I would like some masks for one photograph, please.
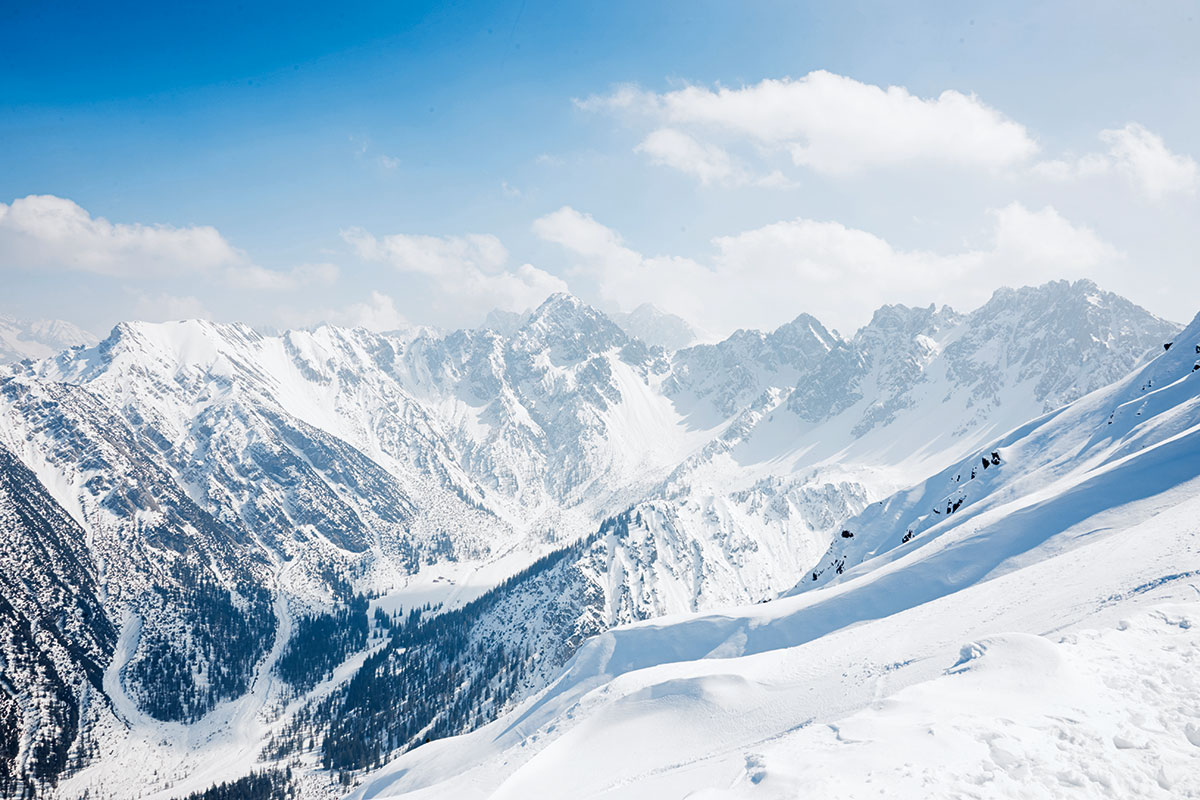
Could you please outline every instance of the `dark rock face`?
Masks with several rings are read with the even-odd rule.
[[[0,445],[0,650],[0,796],[18,796],[54,779],[72,765],[72,750],[79,742],[83,699],[89,693],[102,693],[103,670],[111,658],[117,634],[102,604],[94,567],[85,549],[83,532],[70,516],[52,499],[33,473]]]

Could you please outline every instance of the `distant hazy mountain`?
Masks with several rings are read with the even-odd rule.
[[[640,339],[648,344],[661,347],[672,352],[696,343],[700,337],[689,323],[679,316],[665,312],[648,303],[639,306],[632,312],[613,312],[609,317],[630,335]]]
[[[721,343],[675,349],[683,334],[667,314],[641,308],[622,324],[568,295],[555,295],[526,315],[495,314],[478,330],[389,334],[331,327],[266,335],[243,325],[198,321],[120,324],[99,344],[0,369],[0,461],[10,490],[0,493],[1,587],[7,624],[30,632],[0,649],[0,708],[12,737],[0,743],[0,788],[68,780],[69,796],[100,790],[180,795],[261,768],[260,753],[305,772],[311,797],[338,772],[357,774],[424,740],[471,730],[546,686],[588,637],[635,620],[774,598],[828,559],[842,525],[897,490],[959,462],[1009,429],[1121,378],[1161,351],[1179,328],[1086,281],[999,292],[977,311],[887,306],[849,340],[804,315],[772,332],[740,331]],[[81,598],[50,627],[43,615],[69,595]],[[137,765],[169,754],[175,767],[149,775]],[[54,704],[34,702],[53,685]]]
[[[0,315],[0,363],[7,363],[28,358],[43,358],[77,345],[91,346],[97,343],[97,337],[67,322],[59,320],[43,320],[35,321],[19,320]]]

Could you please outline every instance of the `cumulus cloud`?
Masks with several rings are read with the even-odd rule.
[[[386,263],[402,272],[423,276],[432,292],[435,308],[464,324],[492,309],[523,310],[538,304],[550,294],[567,290],[565,281],[528,263],[510,268],[508,251],[496,236],[488,235],[440,236],[397,234],[378,237],[360,228],[342,231],[342,237],[363,260]]]
[[[729,154],[722,148],[712,144],[705,144],[686,133],[670,128],[663,128],[650,133],[634,150],[648,155],[653,162],[695,175],[704,184],[731,179],[741,175],[741,170],[735,167]]]
[[[897,85],[884,88],[825,71],[815,71],[801,78],[768,79],[740,88],[690,86],[660,94],[625,85],[606,95],[595,96],[576,102],[583,110],[612,112],[649,121],[671,134],[654,133],[638,147],[659,162],[710,180],[722,170],[721,143],[746,143],[787,153],[795,164],[821,173],[842,175],[874,168],[913,163],[938,163],[997,169],[1027,162],[1039,148],[1026,128],[972,95],[948,89],[934,98],[922,98]]]
[[[996,224],[993,250],[990,257],[993,262],[1009,264],[1011,268],[1024,264],[1028,265],[1054,267],[1061,273],[1073,273],[1117,260],[1121,255],[1116,248],[1101,239],[1089,228],[1071,223],[1052,207],[1048,206],[1039,211],[1032,211],[1021,204],[1016,202],[991,212]]]
[[[5,265],[37,269],[69,269],[119,277],[151,275],[164,276],[209,272],[246,263],[246,256],[227,242],[216,229],[209,226],[178,226],[113,223],[101,217],[94,217],[73,201],[51,195],[31,195],[6,204],[0,203],[0,253]]]
[[[342,232],[343,239],[350,245],[361,259],[388,262],[402,271],[419,273],[435,277],[468,271],[492,273],[502,268],[508,258],[508,253],[498,238],[491,235],[439,236],[399,234],[377,237],[360,228],[351,228]]]
[[[393,298],[378,291],[372,291],[367,301],[352,304],[347,308],[325,314],[323,318],[333,324],[354,327],[362,327],[378,332],[395,330],[407,327],[409,323],[397,309]]]
[[[95,217],[72,200],[51,195],[33,195],[0,204],[0,269],[59,270],[88,272],[118,278],[142,278],[159,279],[197,277],[214,278],[245,289],[288,290],[311,284],[329,284],[337,279],[337,266],[330,264],[305,264],[285,272],[269,270],[254,264],[244,252],[234,247],[212,226],[149,225],[140,223],[114,223],[102,217]]]
[[[1195,160],[1188,155],[1171,152],[1161,137],[1137,123],[1130,123],[1122,128],[1101,130],[1098,138],[1108,147],[1107,151],[1086,154],[1078,158],[1057,159],[1039,162],[1032,168],[1037,175],[1054,180],[1063,181],[1102,175],[1115,174],[1121,176],[1144,197],[1152,201],[1160,201],[1171,195],[1194,195],[1200,183],[1200,168]]]
[[[535,220],[532,227],[535,234],[544,240],[560,245],[585,258],[601,260],[618,260],[633,259],[639,263],[643,257],[624,246],[620,236],[613,230],[596,221],[591,215],[580,212],[569,206],[564,206],[558,210]]]
[[[627,310],[645,301],[697,322],[716,333],[727,333],[737,327],[777,326],[804,310],[847,332],[866,322],[877,306],[895,301],[922,304],[934,301],[972,307],[983,301],[1000,280],[1017,285],[1061,277],[1081,277],[1120,258],[1120,254],[1088,229],[1073,225],[1050,207],[1034,212],[1017,203],[992,212],[992,234],[980,247],[949,254],[897,248],[879,236],[834,222],[800,218],[782,221],[734,235],[714,238],[712,255],[703,261],[673,256],[645,256],[627,245],[615,231],[567,206],[534,222],[535,235],[568,249],[578,260],[578,269],[591,276],[605,300]]]
[[[1099,132],[1104,151],[1033,161],[1040,147],[1026,127],[971,94],[946,89],[935,97],[921,97],[902,87],[873,85],[825,71],[815,71],[801,78],[766,79],[740,88],[691,86],[659,93],[628,84],[575,102],[584,111],[613,114],[649,131],[634,149],[654,163],[692,175],[704,184],[788,185],[778,170],[756,177],[754,165],[779,157],[823,175],[846,176],[877,168],[937,164],[984,169],[993,173],[1018,174],[1028,171],[1050,180],[1065,181],[1100,175],[1119,175],[1147,199],[1157,201],[1173,195],[1194,195],[1200,183],[1200,168],[1192,157],[1170,151],[1161,137],[1137,123]]]
[[[1100,137],[1109,147],[1109,155],[1118,171],[1122,173],[1150,199],[1157,200],[1171,193],[1195,194],[1200,178],[1200,171],[1195,160],[1188,156],[1173,153],[1166,146],[1162,138],[1136,123],[1131,123],[1122,128],[1102,131]]]

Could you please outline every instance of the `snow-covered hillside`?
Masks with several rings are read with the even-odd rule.
[[[38,644],[62,679],[63,712],[83,720],[67,767],[56,761],[33,779],[43,789],[64,777],[64,790],[173,796],[248,772],[260,762],[295,765],[308,795],[321,797],[415,745],[478,727],[546,687],[587,638],[631,622],[766,600],[808,580],[819,590],[863,559],[867,543],[926,537],[923,504],[901,507],[893,492],[977,460],[1001,433],[1118,380],[1159,352],[1179,328],[1086,281],[1001,291],[975,312],[886,306],[850,340],[805,315],[771,333],[739,331],[723,342],[671,351],[644,342],[576,298],[558,294],[523,316],[495,314],[478,330],[381,333],[329,327],[267,335],[245,326],[204,322],[122,323],[102,342],[0,371],[0,446],[13,456],[13,484],[34,486],[50,523],[5,522],[5,535],[19,543],[54,535],[79,568],[54,555],[39,568],[94,594],[98,604],[62,647]],[[53,723],[27,700],[17,700],[25,741]],[[37,630],[36,592],[23,583],[13,622]],[[39,666],[8,660],[10,685],[37,686]],[[34,751],[18,747],[12,774],[36,772]],[[5,591],[19,581],[22,565],[6,554]],[[102,681],[88,680],[78,650],[103,667]],[[908,527],[896,537],[883,525],[884,511]],[[153,775],[132,768],[149,759],[163,766]]]
[[[1200,315],[1158,358],[1113,384],[991,440],[965,460],[880,502],[850,521],[813,576],[806,576],[788,597],[758,605],[642,622],[610,631],[587,642],[555,683],[499,720],[473,733],[419,747],[368,778],[352,797],[793,797],[812,793],[824,797],[1192,797],[1200,793],[1200,716],[1194,670],[1200,643]]]

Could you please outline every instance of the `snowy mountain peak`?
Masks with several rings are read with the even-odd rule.
[[[1155,340],[1166,341],[1180,326],[1157,317],[1123,297],[1100,289],[1090,280],[1048,282],[1040,286],[997,290],[989,301],[964,319],[962,334],[945,347],[951,377],[972,383],[978,390],[994,393],[1004,383],[1032,381],[1035,396],[1046,412],[1122,377],[1149,353],[1153,353]],[[1143,354],[1132,360],[1131,353]]]
[[[958,323],[962,317],[947,306],[943,306],[939,309],[934,303],[926,307],[912,307],[896,304],[883,306],[875,311],[870,322],[856,333],[855,339],[864,340],[878,334],[911,338],[919,334],[934,335],[945,327]]]
[[[379,772],[351,797],[451,796],[496,789],[510,796],[645,797],[700,795],[720,785],[719,797],[797,797],[1060,796],[1077,788],[1094,797],[1181,797],[1200,793],[1195,765],[1194,662],[1200,654],[1196,576],[1200,574],[1197,519],[1200,501],[1200,320],[1199,316],[1165,351],[1118,382],[1005,433],[965,460],[889,495],[843,521],[827,552],[784,599],[621,625],[586,642],[550,686],[495,724],[435,748],[417,749]]]
[[[628,335],[602,312],[584,303],[572,295],[557,292],[549,297],[528,316],[514,336],[514,346],[523,350],[535,350],[548,349],[553,363],[577,362],[595,354],[626,345],[629,341]]]
[[[1016,289],[1004,287],[996,290],[988,302],[971,314],[972,318],[991,320],[1005,315],[1028,325],[1032,321],[1040,323],[1048,322],[1057,316],[1065,326],[1101,320],[1108,321],[1118,318],[1132,317],[1134,321],[1149,319],[1165,322],[1124,297],[1104,290],[1088,279],[1080,279],[1073,282],[1062,280],[1052,281],[1041,285],[1021,287]]]
[[[841,341],[840,337],[826,328],[820,321],[810,314],[802,313],[790,322],[779,327],[766,336],[766,342],[789,353],[783,357],[790,359],[800,359],[813,356],[818,348],[828,351]],[[796,365],[800,363],[793,361]]]
[[[545,300],[533,310],[532,316],[537,317],[558,313],[568,313],[590,308],[587,304],[574,295],[568,292],[556,292],[547,296]]]
[[[251,326],[241,323],[219,323],[201,319],[192,319],[170,322],[154,323],[139,321],[121,322],[114,327],[108,336],[80,358],[59,358],[55,363],[70,374],[82,378],[131,368],[138,371],[153,369],[168,374],[173,370],[184,369],[230,375],[235,371],[256,372],[256,367],[248,355],[265,337]]]

